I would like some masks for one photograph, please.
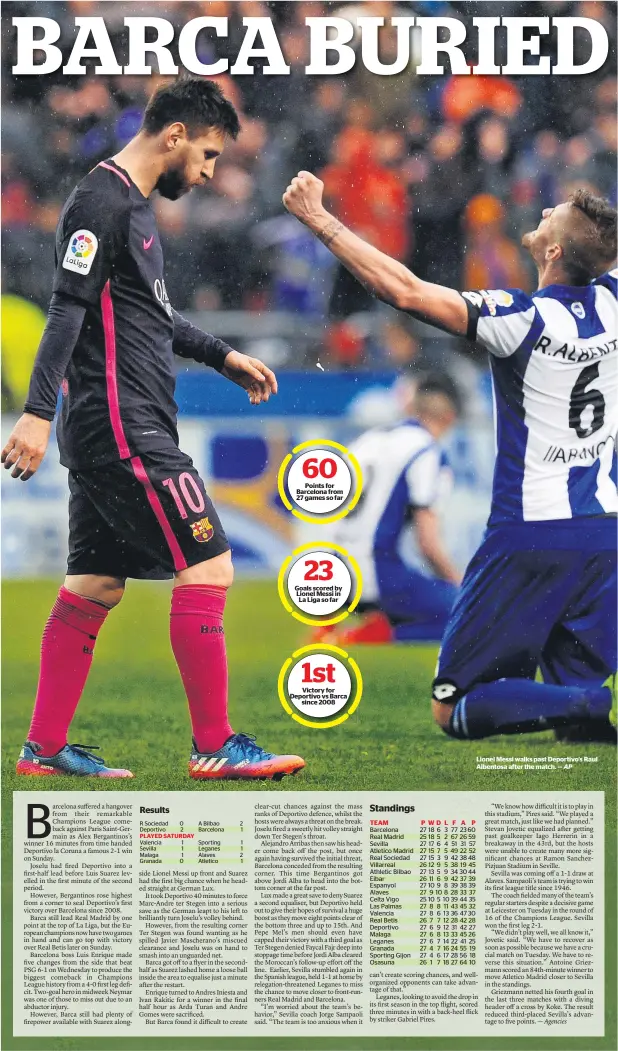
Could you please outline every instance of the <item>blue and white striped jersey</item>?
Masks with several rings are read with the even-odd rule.
[[[413,509],[432,507],[451,489],[452,478],[445,454],[426,429],[415,420],[408,420],[387,429],[375,428],[361,435],[350,447],[361,467],[363,478],[362,496],[355,509],[337,524],[335,538],[358,562],[363,576],[363,600],[371,602],[378,598],[377,564],[381,558],[392,558],[405,543]]]
[[[518,521],[550,521],[618,512],[616,441],[618,418],[618,269],[585,286],[551,285],[530,295],[516,289],[464,292],[470,315],[469,335],[490,352],[494,397],[497,448],[490,524]]]

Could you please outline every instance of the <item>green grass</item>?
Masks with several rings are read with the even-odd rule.
[[[306,640],[304,629],[281,608],[273,581],[247,581],[236,584],[229,594],[226,625],[230,670],[231,719],[235,729],[254,734],[267,749],[300,753],[307,761],[306,771],[277,785],[257,783],[195,784],[185,774],[190,744],[190,731],[185,698],[168,642],[169,585],[131,582],[121,606],[109,617],[99,639],[91,675],[71,731],[71,740],[100,745],[107,762],[132,768],[136,776],[133,781],[87,782],[95,790],[194,790],[198,791],[401,790],[607,790],[612,784],[616,751],[607,746],[558,744],[551,733],[465,742],[449,739],[432,724],[429,706],[430,685],[436,656],[435,646],[368,646],[353,648],[364,678],[364,695],[358,710],[342,726],[318,730],[299,725],[282,710],[276,688],[278,671],[285,658]],[[40,636],[57,588],[56,582],[8,582],[4,586],[3,619],[4,709],[3,758],[6,790],[83,790],[85,784],[72,778],[28,779],[15,777],[14,762],[27,731],[36,684]],[[597,756],[599,761],[546,772],[476,771],[476,756]]]
[[[606,933],[607,1028],[605,1037],[564,1039],[561,1045],[574,1051],[615,1047],[615,930],[614,749],[605,746],[557,744],[550,733],[465,743],[448,739],[431,723],[429,689],[436,657],[436,647],[358,647],[353,650],[364,677],[364,695],[358,710],[341,726],[321,731],[303,727],[287,717],[277,698],[277,674],[285,658],[306,640],[303,628],[280,607],[274,582],[241,582],[230,593],[226,623],[230,670],[231,715],[234,728],[257,734],[259,742],[274,750],[299,752],[307,759],[307,770],[280,783],[194,783],[185,775],[191,737],[186,702],[168,642],[169,585],[132,583],[122,604],[109,619],[99,639],[93,670],[71,732],[71,740],[100,744],[108,762],[133,768],[135,780],[113,782],[64,778],[17,778],[14,773],[15,760],[28,728],[37,676],[40,636],[57,590],[57,582],[6,582],[3,589],[3,757],[4,777],[3,880],[4,1046],[21,1050],[36,1046],[81,1051],[84,1045],[101,1048],[265,1048],[304,1048],[395,1049],[529,1049],[530,1038],[401,1038],[285,1039],[263,1038],[191,1039],[113,1038],[88,1041],[67,1037],[29,1040],[10,1036],[11,884],[11,791],[93,790],[97,791],[168,790],[221,791],[411,790],[524,791],[604,790],[607,794]],[[476,757],[496,755],[598,757],[596,764],[576,764],[570,771],[506,772],[476,770]],[[538,1049],[555,1047],[555,1037],[531,1041]]]

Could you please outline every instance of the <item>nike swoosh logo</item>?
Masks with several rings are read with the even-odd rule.
[[[154,235],[151,235],[150,239],[147,241],[145,238],[143,241],[143,247],[146,251],[147,250],[151,247],[152,244],[154,239]]]

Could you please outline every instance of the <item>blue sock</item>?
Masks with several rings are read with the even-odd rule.
[[[539,731],[570,724],[606,719],[610,711],[612,701],[610,689],[604,686],[586,687],[548,685],[525,679],[504,679],[476,685],[455,705],[447,732],[454,737],[466,739],[479,739],[496,734],[509,734]]]

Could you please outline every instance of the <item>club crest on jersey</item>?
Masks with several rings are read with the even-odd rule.
[[[207,516],[191,524],[193,536],[198,542],[208,542],[214,536],[214,529]]]
[[[65,269],[79,273],[86,276],[90,271],[98,249],[98,239],[91,231],[83,229],[75,232],[70,238],[62,265]]]
[[[571,304],[571,310],[574,315],[581,319],[585,318],[585,310],[582,303],[577,301]]]

